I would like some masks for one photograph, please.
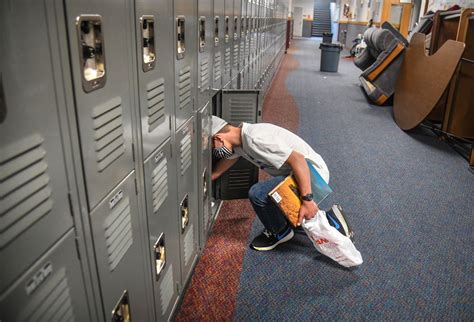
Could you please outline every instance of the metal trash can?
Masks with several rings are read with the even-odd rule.
[[[342,45],[338,43],[333,44],[331,43],[321,43],[319,48],[321,49],[320,71],[329,72],[338,72],[338,67],[340,56],[340,52],[342,49]]]
[[[325,43],[332,43],[332,40],[333,34],[329,32],[325,32],[321,35],[323,35],[323,39],[322,42]]]

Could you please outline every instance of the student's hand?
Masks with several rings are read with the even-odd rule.
[[[299,210],[299,213],[298,226],[300,226],[304,218],[308,220],[311,219],[316,215],[319,210],[319,208],[315,202],[313,201],[302,201],[302,204]]]

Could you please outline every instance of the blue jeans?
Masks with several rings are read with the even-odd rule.
[[[285,228],[288,223],[285,216],[275,203],[268,197],[268,193],[282,181],[284,180],[285,176],[278,176],[266,181],[257,183],[252,186],[249,191],[249,199],[258,217],[266,229],[275,234],[279,233]]]

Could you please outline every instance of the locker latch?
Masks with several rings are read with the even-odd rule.
[[[245,17],[242,16],[241,19],[241,38],[243,38],[245,33]]]
[[[164,233],[162,233],[154,245],[155,268],[156,274],[156,280],[158,280],[160,276],[160,275],[164,268],[166,263],[166,259],[165,242]]]
[[[185,17],[183,16],[177,16],[176,19],[176,28],[177,36],[176,40],[177,42],[176,46],[177,54],[177,59],[179,60],[185,57]]]
[[[184,231],[187,226],[189,222],[189,197],[187,194],[181,202],[180,205],[181,220],[181,224],[182,232],[184,232]]]
[[[214,19],[214,44],[216,47],[219,43],[219,16],[215,16]]]
[[[100,15],[81,15],[76,18],[76,24],[79,46],[79,53],[81,76],[83,88],[85,92],[91,92],[104,86],[106,78],[105,75],[105,61],[104,42],[102,30],[102,19]]]
[[[203,16],[202,15],[199,19],[199,51],[202,52],[203,52],[206,44],[206,32],[205,28],[206,22],[206,18]]]
[[[233,39],[236,40],[237,40],[238,36],[238,22],[239,20],[237,16],[234,17],[233,34]]]
[[[207,173],[207,167],[202,174],[203,186],[203,200],[206,200],[208,195],[208,190]]]
[[[156,55],[155,43],[154,34],[154,16],[150,15],[145,15],[140,18],[141,33],[142,43],[142,68],[144,72],[150,71],[155,67]]]
[[[230,20],[229,16],[226,16],[225,19],[225,34],[224,39],[225,43],[228,43],[229,39],[229,24]]]
[[[126,290],[125,289],[121,297],[112,312],[112,317],[111,321],[114,322],[130,322],[131,320],[130,304],[129,300],[128,291]]]

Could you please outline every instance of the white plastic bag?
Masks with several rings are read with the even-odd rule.
[[[327,219],[326,214],[323,210],[319,210],[315,217],[309,220],[304,220],[302,226],[308,236],[311,240],[315,248],[321,253],[327,256],[346,267],[358,266],[363,262],[361,254],[355,247],[350,238],[343,235],[334,227],[330,225]]]

